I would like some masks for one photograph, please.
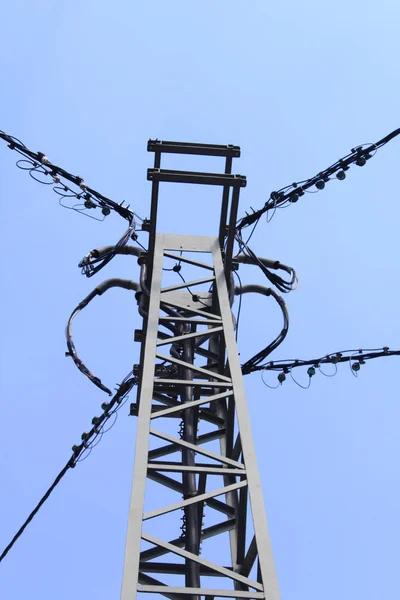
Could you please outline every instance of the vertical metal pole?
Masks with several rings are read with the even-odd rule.
[[[226,246],[225,261],[225,269],[227,284],[229,290],[230,284],[230,278],[232,270],[232,257],[235,238],[235,233],[237,217],[239,198],[239,188],[235,187],[234,186],[232,194],[232,202],[231,206],[230,219],[228,231],[228,237]]]
[[[184,510],[186,530],[185,534],[186,544],[186,550],[195,554],[199,554],[199,547],[200,543],[199,534],[199,521],[198,508],[195,504],[187,506]],[[183,435],[183,439],[191,444],[195,444],[197,435],[197,426],[194,409],[188,409],[184,411],[183,420],[184,426]],[[186,567],[185,578],[186,587],[200,587],[200,565],[186,559],[185,562]],[[197,495],[196,476],[194,472],[183,472],[182,476],[184,495],[184,499],[191,498]],[[193,343],[191,339],[184,342],[182,359],[192,365],[194,360]],[[182,464],[186,466],[195,466],[195,451],[185,448],[182,451]],[[193,387],[184,385],[181,389],[181,398],[184,403],[193,401]],[[193,380],[193,373],[190,369],[181,367],[181,379],[188,380]],[[200,600],[200,596],[192,596],[193,600]]]
[[[162,238],[155,246],[153,269],[146,338],[143,344],[144,349],[142,379],[141,384],[141,399],[138,420],[134,472],[129,513],[121,600],[134,600],[136,596],[136,590],[139,567],[142,521],[147,470],[150,420],[153,396],[154,358],[156,351],[162,269]]]
[[[219,232],[219,241],[221,250],[223,250],[224,242],[225,238],[227,234],[227,219],[229,200],[229,196],[230,188],[226,185],[223,190],[220,221]],[[230,174],[232,169],[232,157],[230,156],[226,158],[225,167],[225,174]]]
[[[232,324],[231,314],[227,290],[217,276],[216,280],[220,302],[221,315],[225,325],[224,334],[231,376],[235,389],[235,402],[240,432],[242,449],[247,471],[255,535],[257,546],[260,570],[266,598],[270,600],[279,600],[280,596],[279,591],[264,505],[262,487],[257,462],[251,427],[246,401],[245,392],[239,357],[237,353],[235,336]],[[213,251],[214,263],[217,271],[222,272],[224,267],[219,251]]]
[[[149,242],[148,251],[149,257],[147,286],[150,290],[153,265],[153,259],[155,244],[157,221],[158,204],[159,182],[154,180],[152,183],[151,203],[150,216],[150,221]],[[159,169],[161,164],[161,153],[156,151],[154,158],[154,168]]]

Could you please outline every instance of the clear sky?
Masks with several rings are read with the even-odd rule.
[[[323,3],[312,0],[283,2],[219,0],[157,2],[16,0],[2,5],[0,128],[22,139],[31,149],[45,151],[53,162],[84,178],[90,185],[117,201],[126,200],[142,216],[149,216],[150,187],[145,174],[153,159],[146,151],[147,138],[239,144],[243,152],[234,169],[249,178],[241,199],[241,212],[264,204],[272,190],[313,175],[349,151],[355,144],[373,142],[399,126],[399,7],[395,0]],[[398,598],[400,412],[398,388],[399,361],[395,358],[369,363],[355,379],[345,364],[331,380],[317,373],[308,391],[289,380],[277,391],[266,388],[257,374],[247,377],[248,398],[282,600],[369,600]],[[80,275],[77,263],[91,248],[116,242],[126,224],[115,216],[100,224],[59,207],[56,195],[14,167],[14,156],[3,143],[0,147],[1,249],[2,310],[1,315],[1,547],[5,546],[63,465],[105,398],[65,357],[64,327],[71,310],[100,280],[114,276],[138,278],[137,263],[121,256],[90,281]],[[348,348],[400,347],[398,253],[399,224],[398,175],[399,140],[384,147],[363,169],[352,167],[345,182],[331,182],[326,189],[278,212],[268,225],[263,219],[251,243],[257,253],[293,266],[299,275],[300,287],[286,297],[291,319],[290,333],[273,358],[309,358]],[[117,423],[85,462],[69,473],[1,566],[0,596],[5,599],[109,600],[119,598],[135,440],[135,421],[123,409]],[[127,292],[115,290],[97,300],[75,321],[75,341],[86,362],[109,386],[121,381],[139,355],[131,336],[140,323],[134,299]],[[238,344],[242,356],[247,358],[277,334],[282,321],[274,304],[245,300]],[[189,189],[178,210],[171,190],[161,214],[160,231],[175,232],[189,227],[193,202],[199,211],[192,230],[212,235],[217,229],[199,192]],[[241,269],[244,282],[262,281],[255,269]]]

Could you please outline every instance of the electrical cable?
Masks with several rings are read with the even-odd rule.
[[[235,338],[236,342],[238,341],[239,325],[241,312],[242,304],[242,295],[243,285],[240,277],[237,271],[233,271],[237,278],[239,283],[239,291],[240,289],[239,298],[239,304],[236,319]]]
[[[199,295],[193,293],[187,285],[185,285],[186,288],[190,294],[194,302],[198,302],[204,306],[209,309],[209,306],[203,302],[202,301],[199,296]],[[182,274],[178,270],[174,269],[185,284],[186,284],[186,281]]]
[[[294,269],[283,264],[278,261],[273,261],[269,259],[261,258],[257,257],[248,245],[242,239],[240,232],[235,237],[239,245],[240,251],[244,253],[237,255],[234,259],[235,261],[254,265],[259,267],[270,282],[282,293],[287,293],[295,289],[296,289],[298,281],[296,273]],[[280,276],[272,272],[271,269],[278,270],[283,270],[288,273],[291,277],[289,281],[285,280]]]
[[[337,365],[336,363],[331,363],[334,364],[335,371],[332,373],[327,373],[322,370],[320,366],[318,368],[319,372],[326,377],[333,377],[337,374],[338,370]]]
[[[308,386],[307,384],[306,386],[299,383],[294,377],[292,373],[292,371],[290,368],[289,373],[290,375],[292,380],[293,380],[295,384],[299,386],[299,387],[303,389],[307,389],[310,387],[311,383],[311,376],[309,376]]]
[[[16,542],[21,536],[29,524],[49,497],[55,488],[60,482],[70,468],[72,468],[71,458],[57,476],[54,481],[36,506],[33,510],[29,515],[23,524],[3,551],[0,557],[0,562],[5,558]]]
[[[0,138],[6,141],[10,149],[14,150],[25,158],[16,161],[18,168],[27,171],[31,177],[41,184],[52,186],[55,193],[60,195],[59,204],[65,208],[73,210],[96,220],[101,221],[113,211],[120,215],[130,223],[128,229],[114,247],[100,260],[88,261],[86,256],[79,264],[83,273],[88,277],[92,276],[105,266],[118,252],[121,247],[127,244],[130,238],[136,239],[136,220],[143,221],[135,212],[129,209],[129,205],[125,207],[123,202],[118,204],[95,190],[89,187],[81,177],[73,175],[61,168],[51,163],[46,155],[42,152],[32,152],[22,142],[0,130]],[[98,218],[88,213],[97,208],[101,209],[103,218]],[[69,206],[62,201],[67,198],[73,200],[73,204]],[[73,183],[76,189],[70,187],[66,182]],[[76,200],[83,201],[76,204]]]
[[[66,192],[72,197],[81,197],[88,201],[88,210],[90,200],[96,205],[89,208],[93,208],[99,206],[103,208],[108,208],[115,211],[124,218],[130,221],[133,215],[141,221],[143,221],[136,213],[123,206],[124,202],[119,204],[115,202],[91,188],[86,184],[82,177],[73,175],[62,168],[50,162],[47,156],[42,152],[34,152],[28,149],[22,142],[0,130],[0,138],[7,142],[10,149],[15,151],[23,156],[25,162],[32,165],[31,167],[18,167],[28,171],[40,172],[46,177],[52,178],[51,184],[58,186],[57,191],[60,195],[67,196]],[[81,189],[77,190],[73,190],[61,181],[61,177]],[[38,180],[41,184],[43,181]]]
[[[397,129],[392,132],[374,144],[364,144],[351,149],[350,153],[337,161],[327,168],[309,179],[294,183],[271,193],[269,199],[261,209],[252,212],[239,220],[237,224],[237,232],[253,224],[257,225],[262,215],[270,210],[276,211],[276,209],[297,202],[304,193],[310,191],[309,188],[316,186],[315,192],[324,189],[326,183],[334,178],[342,182],[346,177],[346,173],[352,164],[362,167],[371,158],[376,154],[377,150],[386,144],[400,134],[400,129]]]
[[[268,371],[279,371],[278,380],[282,383],[286,379],[285,374],[289,373],[294,381],[301,387],[303,387],[293,378],[292,369],[303,367],[308,367],[307,372],[310,378],[310,384],[317,370],[323,375],[327,377],[332,377],[336,375],[338,371],[338,364],[348,362],[352,374],[357,377],[362,366],[369,360],[385,357],[394,356],[400,356],[400,350],[391,350],[387,347],[372,349],[344,350],[340,352],[335,352],[318,358],[305,360],[295,359],[291,359],[271,361],[267,364],[261,365],[255,365],[250,372],[259,371],[263,372]],[[333,373],[327,373],[320,366],[325,364],[333,364],[335,369]],[[262,378],[265,384],[264,378]]]
[[[93,251],[84,257],[78,264],[81,269],[82,274],[86,275],[87,277],[91,277],[97,273],[117,255],[122,248],[126,246],[134,231],[136,223],[133,216],[128,228],[118,242],[105,254],[100,257],[93,257]]]
[[[73,453],[71,457],[55,479],[51,485],[16,533],[0,555],[0,562],[4,559],[20,537],[21,537],[26,528],[36,515],[40,509],[63,478],[69,469],[74,468],[77,463],[87,458],[94,446],[90,442],[91,438],[95,439],[99,436],[98,425],[104,423],[124,405],[128,398],[128,394],[134,385],[137,385],[138,381],[136,377],[132,377],[130,372],[124,379],[113,397],[108,404],[102,404],[103,412],[101,416],[92,418],[92,423],[95,423],[90,432],[82,434],[82,444],[72,446]]]
[[[96,295],[101,295],[112,287],[117,287],[137,292],[140,290],[140,285],[136,282],[129,280],[117,278],[111,278],[98,285],[85,299],[81,301],[71,314],[66,327],[66,337],[68,350],[64,355],[71,357],[74,363],[77,367],[93,384],[106,393],[112,395],[111,390],[104,385],[99,378],[94,375],[86,366],[79,357],[72,339],[72,322],[76,315],[91,302]]]
[[[280,387],[280,386],[279,382],[278,385],[274,386],[267,384],[264,377],[265,373],[264,371],[261,371],[261,377],[262,381],[266,387],[270,388],[271,389],[276,389]]]
[[[269,354],[275,350],[284,340],[288,332],[289,324],[289,316],[286,305],[282,297],[277,294],[273,289],[258,285],[245,285],[240,288],[235,287],[235,295],[247,293],[260,293],[266,296],[272,296],[278,304],[281,310],[283,318],[283,326],[281,331],[275,339],[263,349],[248,360],[242,365],[242,374],[245,375],[255,371],[263,369],[263,362]]]

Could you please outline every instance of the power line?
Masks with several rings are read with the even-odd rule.
[[[255,255],[255,254],[248,245],[247,242],[244,242],[241,236],[241,232],[237,232],[235,238],[239,245],[240,251],[244,252],[244,256],[240,255],[234,258],[240,262],[244,262],[258,266],[270,282],[282,293],[287,293],[296,289],[298,281],[296,273],[294,269],[283,264],[278,261],[274,261],[267,259],[261,259]],[[278,270],[283,270],[288,273],[291,277],[289,281],[285,280],[280,276],[272,272],[271,269]],[[243,260],[245,256],[248,260]],[[269,269],[267,266],[268,263]]]
[[[36,506],[30,514],[24,523],[20,528],[6,547],[0,556],[0,562],[3,560],[23,533],[28,525],[33,519],[45,502],[48,499],[52,492],[60,482],[70,468],[74,468],[75,464],[71,462],[72,460],[71,458],[57,476],[52,484]]]
[[[101,222],[113,211],[129,222],[129,226],[118,242],[103,256],[95,258],[89,254],[80,261],[79,266],[87,277],[91,277],[106,265],[130,239],[136,240],[137,220],[144,221],[138,215],[122,202],[118,204],[87,185],[82,177],[73,175],[62,168],[52,163],[43,152],[34,152],[30,150],[18,139],[0,130],[0,138],[7,142],[10,149],[24,157],[16,162],[17,167],[27,172],[36,181],[44,185],[50,185],[59,197],[59,204],[65,208],[70,209]],[[98,218],[93,213],[97,209],[101,210],[102,217]]]
[[[378,149],[386,144],[400,134],[400,128],[395,130],[374,144],[362,145],[352,148],[350,153],[337,161],[327,168],[309,179],[293,183],[284,187],[277,191],[271,192],[269,199],[262,208],[247,215],[238,221],[237,226],[237,231],[254,224],[253,232],[263,214],[270,210],[276,211],[277,208],[282,208],[298,201],[300,197],[311,188],[315,186],[315,192],[324,189],[327,182],[335,178],[342,182],[346,177],[346,173],[349,169],[351,164],[355,164],[360,167],[364,166],[368,160],[374,156]]]
[[[391,350],[387,347],[377,349],[355,349],[336,352],[317,358],[304,360],[300,359],[289,359],[274,361],[264,364],[260,364],[253,366],[251,372],[258,371],[262,371],[262,382],[269,387],[276,388],[286,380],[286,375],[289,374],[295,383],[301,387],[308,389],[310,385],[312,377],[316,375],[317,370],[325,376],[331,377],[337,374],[337,365],[345,362],[349,363],[350,369],[353,375],[357,377],[361,368],[367,361],[378,358],[394,356],[400,356],[400,350]],[[292,370],[301,367],[308,367],[307,372],[309,379],[307,387],[302,385],[293,377]],[[278,386],[271,386],[266,383],[263,374],[266,371],[273,371],[278,372]],[[335,368],[334,373],[330,374],[323,371],[320,366],[326,364],[333,364]]]
[[[124,405],[128,398],[128,395],[133,386],[137,384],[137,378],[132,376],[131,372],[122,382],[114,396],[109,403],[103,403],[101,406],[104,412],[98,417],[92,419],[93,428],[88,432],[84,432],[81,437],[82,441],[79,445],[74,445],[72,448],[73,454],[56,478],[9,543],[5,548],[0,556],[0,562],[3,560],[24,532],[26,528],[36,515],[40,509],[63,478],[70,468],[74,468],[79,461],[83,460],[84,453],[90,453],[93,448],[97,445],[96,440],[100,436],[100,441],[104,433],[110,429],[115,423],[115,419],[111,426],[104,432],[104,427],[108,420],[113,417],[116,419],[118,410]]]

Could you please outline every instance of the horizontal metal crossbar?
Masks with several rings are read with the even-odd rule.
[[[159,320],[161,322],[178,322],[193,323],[201,325],[207,325],[211,324],[214,325],[219,322],[222,323],[220,319],[213,318],[212,320],[208,319],[199,319],[195,317],[175,317],[169,316],[167,317],[160,317]]]
[[[161,294],[168,292],[177,290],[185,288],[192,287],[203,284],[208,283],[209,283],[215,280],[215,276],[210,277],[197,280],[195,280],[187,282],[182,282],[178,284],[163,288],[160,290]]]
[[[138,592],[146,593],[161,594],[166,595],[167,593],[174,594],[180,594],[183,598],[187,596],[202,596],[206,598],[210,597],[213,598],[246,598],[252,600],[265,600],[265,594],[262,592],[253,592],[226,590],[228,591],[211,588],[195,588],[148,585],[144,585],[138,584],[137,589]]]
[[[196,465],[192,466],[185,466],[181,464],[174,465],[170,465],[161,463],[148,463],[148,469],[151,470],[163,471],[182,472],[203,472],[209,474],[225,475],[238,476],[242,476],[246,475],[246,470],[242,469],[231,469],[212,466],[200,466]]]
[[[185,575],[186,570],[186,566],[184,564],[167,562],[159,562],[141,561],[139,564],[139,570],[142,572],[157,573],[170,574]],[[200,574],[203,576],[217,576],[224,577],[224,575],[216,572],[210,568],[202,566],[200,568]],[[229,567],[224,567],[229,570]],[[166,550],[165,553],[170,552]]]
[[[216,387],[219,388],[231,388],[233,387],[232,383],[228,383],[220,381],[213,381],[185,380],[169,379],[155,378],[154,381],[155,384],[160,384],[178,386]]]
[[[176,452],[179,448],[176,443],[172,443],[149,451],[148,456],[150,460],[154,459]],[[197,441],[197,445],[203,444],[219,439],[224,436],[226,433],[225,427],[217,430],[198,436]]]
[[[202,374],[213,379],[216,379],[225,382],[231,383],[231,378],[218,373],[213,372],[198,366],[194,364],[185,362],[185,361],[169,356],[158,353],[157,352],[156,357],[168,362],[179,365],[185,368]]]
[[[225,392],[190,402],[186,403],[179,403],[179,406],[175,406],[165,409],[159,411],[151,415],[151,419],[167,416],[173,413],[178,412],[204,404],[225,398],[231,396],[233,393],[233,391]]]
[[[150,434],[155,436],[159,438],[176,444],[181,447],[187,448],[199,454],[206,456],[211,459],[227,464],[228,464],[240,469],[244,469],[244,465],[227,457],[222,455],[205,449],[195,444],[190,443],[178,438],[173,437],[168,434],[152,429],[150,429]]]
[[[189,312],[210,319],[220,322],[221,320],[220,315],[215,315],[212,313],[208,313],[204,311],[199,309],[195,309],[184,304],[182,304],[174,300],[163,299],[162,302],[164,304],[178,309],[182,311]]]
[[[182,341],[186,341],[187,339],[194,338],[202,336],[207,336],[208,338],[217,333],[223,330],[223,326],[217,326],[209,329],[205,331],[198,331],[185,334],[178,336],[165,337],[161,341],[157,341],[157,346],[166,345]],[[175,319],[170,319],[170,321],[175,321]],[[198,322],[200,324],[204,323]],[[170,358],[167,359],[170,360]]]
[[[184,262],[191,265],[207,269],[208,270],[214,271],[214,267],[211,265],[186,257],[174,254],[174,253],[165,251],[164,254],[165,257],[172,258],[177,260],[181,262]]]
[[[246,177],[241,175],[237,175],[214,173],[198,172],[171,170],[167,169],[149,168],[147,171],[147,180],[154,182],[163,182],[182,183],[204,185],[215,185],[239,188],[246,186]]]
[[[198,415],[201,419],[217,426],[222,427],[225,425],[225,421],[222,417],[218,417],[215,413],[211,412],[209,408],[200,408]],[[152,408],[154,419],[163,409],[164,411],[163,407],[157,405],[153,405]],[[138,413],[138,408],[136,403],[131,403],[131,416],[136,416]],[[180,414],[176,412],[171,414],[167,414],[166,417],[179,418]],[[182,404],[178,403],[174,403],[174,406],[180,404],[178,405],[185,406]]]
[[[183,484],[163,474],[158,471],[147,471],[147,477],[152,480],[159,484],[169,488],[183,495],[184,493]],[[211,508],[228,516],[229,517],[234,517],[236,514],[235,509],[231,506],[215,498],[211,498],[207,501],[207,505]]]
[[[203,566],[208,567],[221,574],[231,579],[260,591],[263,591],[263,586],[259,583],[214,563],[191,552],[181,549],[152,535],[142,532],[142,539],[155,545],[160,546],[173,553],[179,556],[186,558]]]
[[[160,516],[167,513],[184,508],[189,505],[204,501],[206,504],[208,500],[230,492],[243,487],[247,485],[247,481],[242,481],[222,488],[192,497],[159,509],[154,510],[143,515],[143,521]]]
[[[240,157],[240,146],[226,145],[206,144],[181,142],[154,140],[148,140],[147,150],[150,152],[179,154],[190,154],[197,155],[235,158]]]
[[[227,532],[236,527],[236,519],[232,518],[204,529],[202,532],[202,540],[205,540]],[[169,552],[163,548],[155,547],[144,551],[140,555],[140,561],[149,561],[164,555]],[[184,538],[180,537],[169,542],[169,543],[178,547],[184,547],[186,542]]]

